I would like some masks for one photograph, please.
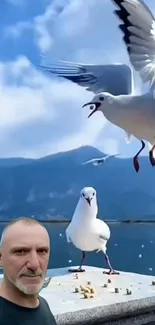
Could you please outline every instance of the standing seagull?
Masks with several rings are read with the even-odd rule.
[[[97,166],[104,163],[106,160],[117,156],[120,154],[114,154],[112,155],[107,155],[103,157],[98,158],[94,158],[87,161],[83,163],[83,165],[87,164],[91,164],[91,163],[96,166]]]
[[[78,269],[69,269],[70,272],[81,272],[86,271],[82,267],[86,254],[85,252],[92,251],[97,251],[97,252],[101,251],[105,254],[105,258],[108,265],[110,269],[108,274],[119,274],[119,272],[116,272],[112,267],[110,263],[109,258],[106,252],[107,248],[106,247],[107,242],[110,237],[110,230],[107,224],[103,221],[97,218],[98,207],[97,205],[96,190],[91,187],[86,187],[81,190],[80,197],[73,216],[71,221],[69,225],[66,230],[66,237],[68,242],[72,242],[76,247],[82,251],[82,259],[80,265]]]

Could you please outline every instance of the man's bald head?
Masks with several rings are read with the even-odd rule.
[[[30,226],[40,225],[46,232],[48,236],[49,236],[47,231],[45,227],[37,220],[33,218],[27,217],[22,217],[15,219],[10,222],[4,229],[1,236],[0,245],[0,249],[4,248],[3,247],[4,241],[9,234],[12,229],[13,231],[13,228],[16,228],[17,231],[19,228],[18,226],[23,226],[21,227],[28,226],[32,227]],[[17,225],[17,228],[16,226]]]

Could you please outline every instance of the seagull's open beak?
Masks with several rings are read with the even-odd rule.
[[[87,200],[87,201],[90,206],[91,206],[91,200],[89,197],[85,199]]]
[[[101,105],[101,103],[99,102],[89,102],[85,104],[81,107],[84,107],[90,105],[91,105],[90,108],[92,110],[94,110],[89,114],[88,118],[93,115],[97,110],[98,112],[98,110]],[[95,109],[94,107],[95,105]]]

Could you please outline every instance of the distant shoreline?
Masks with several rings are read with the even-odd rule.
[[[144,224],[149,223],[155,223],[155,219],[149,220],[150,219],[146,220],[148,219],[143,220],[139,219],[129,219],[125,220],[117,219],[119,220],[111,219],[113,220],[108,219],[104,219],[102,220],[106,222],[107,223],[124,224],[124,223],[126,224],[141,223],[139,224],[146,223]],[[68,223],[72,220],[71,219],[61,218],[59,219],[36,219],[39,221],[43,223],[49,223],[47,224],[54,223]],[[11,220],[0,220],[0,223],[8,223],[12,221],[14,219],[9,219]]]

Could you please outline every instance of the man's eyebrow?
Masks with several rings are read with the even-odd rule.
[[[13,246],[12,245],[11,250],[25,249],[30,249],[33,247],[26,245],[19,245],[21,244]]]
[[[11,247],[11,251],[22,250],[22,249],[25,250],[29,250],[33,249],[32,246],[22,245],[17,245],[19,246],[15,246]],[[41,250],[46,249],[44,250],[49,250],[49,246],[41,245],[35,248],[37,250]]]
[[[41,250],[39,249],[43,250],[41,249],[49,250],[49,246],[41,245],[43,246],[39,246],[38,245],[37,250]]]

